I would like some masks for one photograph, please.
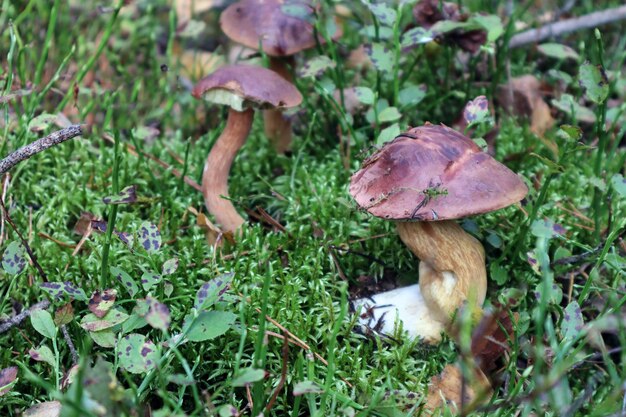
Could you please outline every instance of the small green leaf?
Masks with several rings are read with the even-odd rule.
[[[473,17],[469,21],[474,22],[480,26],[487,31],[487,42],[494,42],[503,34],[504,30],[500,17],[496,15],[477,15],[471,16]]]
[[[241,415],[241,414],[237,408],[229,404],[225,404],[218,409],[218,413],[219,417],[237,417]]]
[[[149,222],[143,222],[140,226],[138,233],[138,239],[142,247],[149,253],[155,253],[160,249],[161,245],[161,235],[156,225]]]
[[[585,91],[588,98],[597,104],[600,104],[604,102],[608,96],[609,92],[609,82],[605,70],[600,66],[593,65],[587,61],[579,67],[579,84]]]
[[[578,126],[566,125],[561,125],[558,132],[559,136],[560,136],[572,141],[579,141],[582,137],[582,130]]]
[[[621,196],[622,198],[626,198],[626,178],[625,178],[620,174],[614,174],[611,178],[610,180],[611,186],[617,194]]]
[[[305,394],[318,393],[323,393],[324,391],[323,387],[313,381],[306,380],[297,383],[294,385],[293,394],[295,396],[300,396]]]
[[[129,372],[137,374],[145,373],[155,368],[160,355],[156,347],[152,341],[146,339],[145,335],[137,334],[131,334],[124,337],[119,341],[117,351],[120,366]]]
[[[403,107],[410,106],[414,106],[418,104],[423,100],[426,95],[426,86],[411,85],[407,85],[406,87],[399,91],[399,97],[398,95],[399,104]]]
[[[109,329],[105,330],[92,332],[88,332],[89,335],[96,344],[102,347],[107,348],[113,348],[116,342],[116,338],[115,334],[112,330]]]
[[[375,100],[375,96],[373,92],[370,88],[366,87],[355,87],[354,89],[357,99],[362,103],[366,105],[371,105],[373,104]]]
[[[571,116],[575,119],[589,123],[595,122],[596,117],[594,113],[589,109],[581,105],[574,99],[572,95],[568,94],[562,94],[559,100],[555,99],[551,100],[551,104],[558,109]]]
[[[286,15],[295,18],[311,23],[313,23],[315,17],[313,8],[305,3],[286,2],[280,6],[281,12]]]
[[[327,69],[336,67],[336,63],[332,60],[326,56],[320,55],[322,56],[317,56],[309,60],[299,69],[298,74],[302,77],[317,77],[323,74]]]
[[[106,204],[129,204],[137,202],[136,186],[132,185],[124,188],[121,192],[114,196],[103,197],[103,202]]]
[[[423,44],[430,42],[434,40],[435,36],[431,31],[421,27],[417,27],[410,29],[403,34],[401,38],[401,48],[409,48],[416,45]]]
[[[28,129],[33,132],[39,132],[45,130],[49,125],[55,123],[59,117],[56,115],[46,113],[42,113],[34,118],[29,122]]]
[[[168,329],[171,323],[170,310],[166,305],[151,297],[147,297],[146,301],[148,305],[148,311],[145,316],[146,321],[154,328],[159,329],[164,331]]]
[[[164,276],[173,274],[177,270],[179,265],[179,261],[178,258],[173,258],[166,260],[162,267],[162,275]]]
[[[82,289],[77,287],[69,281],[63,282],[47,282],[40,284],[40,288],[47,292],[54,298],[59,298],[64,294],[70,297],[80,301],[88,301],[88,298],[85,293]]]
[[[246,368],[239,371],[238,373],[233,379],[231,383],[235,387],[240,387],[249,386],[253,383],[262,380],[265,376],[265,371],[261,369],[250,368]]]
[[[3,254],[2,259],[2,264],[3,268],[8,274],[13,275],[17,275],[21,273],[26,268],[27,262],[26,256],[26,252],[23,246],[19,242],[13,241],[8,245]]]
[[[399,124],[395,123],[381,131],[377,139],[376,144],[379,146],[383,145],[383,144],[392,140],[400,134],[400,129]]]
[[[508,281],[509,277],[507,270],[498,263],[496,262],[490,264],[490,276],[498,285],[502,286]]]
[[[548,239],[556,237],[565,234],[566,230],[561,226],[555,223],[551,219],[545,218],[547,219],[538,219],[533,222],[531,226],[531,232],[534,236]]]
[[[560,304],[562,300],[563,294],[561,287],[556,284],[551,280],[547,288],[547,292],[542,298],[542,293],[544,289],[544,283],[540,282],[535,288],[534,294],[537,301],[540,301],[543,297],[548,303],[556,305]]]
[[[522,300],[526,297],[526,291],[521,289],[515,288],[508,288],[501,291],[498,297],[498,301],[504,306],[508,308],[512,308],[517,306],[521,304]]]
[[[116,267],[111,267],[110,270],[111,273],[122,285],[132,298],[139,292],[139,288],[131,276],[124,271],[120,268]]]
[[[575,50],[570,47],[566,45],[555,43],[545,43],[537,46],[537,50],[542,54],[546,56],[560,60],[570,59],[577,60],[579,59],[579,55]]]
[[[563,319],[561,323],[561,331],[563,338],[575,339],[579,335],[582,330],[584,325],[584,321],[581,309],[578,303],[574,300],[567,305],[563,312]]]
[[[55,368],[56,363],[55,356],[50,348],[45,345],[41,345],[38,349],[29,349],[29,355],[33,360],[46,363]]]
[[[188,316],[185,324],[183,328],[189,328],[187,336],[190,341],[199,342],[213,339],[226,333],[232,326],[236,319],[236,315],[230,312],[222,311],[210,311],[206,312],[202,312],[191,322],[192,318]]]
[[[393,69],[393,54],[391,50],[386,46],[382,44],[378,43],[372,43],[374,44],[365,45],[365,50],[373,64],[379,71],[384,72],[391,73]]]
[[[227,291],[234,276],[234,273],[225,273],[203,284],[197,292],[194,307],[198,310],[207,309],[214,305],[225,292]]]
[[[396,107],[386,107],[378,116],[378,121],[381,123],[393,122],[399,120],[402,116]]]
[[[51,315],[48,311],[40,309],[36,309],[31,313],[30,318],[32,326],[34,327],[36,331],[45,337],[52,339],[56,338],[56,334],[58,329],[55,325]]]

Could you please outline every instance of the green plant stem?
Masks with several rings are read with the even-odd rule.
[[[106,235],[102,253],[101,274],[100,284],[102,288],[108,288],[109,282],[109,255],[113,232],[117,215],[118,208],[118,204],[113,204],[110,209],[108,218]],[[114,136],[114,157],[112,175],[112,195],[115,195],[119,193],[119,162],[120,156],[119,135],[119,131],[116,130]]]
[[[48,57],[48,53],[52,40],[56,26],[59,3],[59,0],[55,0],[50,11],[50,15],[49,22],[47,30],[46,35],[38,64],[35,73],[34,80],[34,84],[37,85],[41,82],[42,77],[44,68]]]
[[[269,304],[269,289],[273,274],[269,271],[265,274],[261,296],[261,311],[257,339],[255,344],[253,364],[255,368],[264,369],[266,360],[266,354],[267,348],[265,342],[266,317],[267,315]],[[252,415],[258,415],[265,407],[264,381],[262,380],[255,383],[252,389],[254,404]]]

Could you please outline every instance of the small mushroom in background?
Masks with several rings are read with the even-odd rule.
[[[304,0],[297,0],[286,2],[282,0],[242,0],[232,4],[221,13],[220,24],[223,31],[230,39],[249,48],[257,50],[261,47],[270,60],[270,69],[279,74],[289,82],[293,82],[293,78],[289,67],[295,67],[294,55],[304,50],[312,48],[324,39],[317,37],[313,26],[309,20],[305,20],[305,16],[314,17],[315,9],[311,2]],[[265,132],[278,153],[284,153],[290,149],[292,140],[291,123],[283,117],[282,111],[277,110],[268,110],[264,112]],[[341,37],[341,33],[338,29],[333,38]],[[294,12],[288,13],[291,8]]]
[[[484,152],[470,139],[448,127],[427,124],[400,135],[365,160],[361,169],[351,177],[350,193],[361,208],[378,217],[395,220],[400,238],[421,261],[419,265],[419,284],[377,294],[369,299],[358,300],[353,304],[365,307],[368,313],[362,316],[361,322],[366,325],[376,323],[381,333],[392,335],[396,314],[411,337],[420,337],[429,342],[439,341],[441,332],[449,328],[455,312],[467,302],[474,312],[480,314],[487,286],[484,249],[478,240],[464,231],[454,220],[499,209],[520,201],[528,192],[526,185],[516,174]],[[374,301],[374,308],[369,308],[369,300]]]
[[[240,65],[222,67],[198,82],[192,92],[194,97],[216,104],[229,105],[227,124],[207,157],[202,178],[202,190],[207,208],[225,232],[234,232],[245,222],[228,199],[228,177],[232,163],[238,151],[244,144],[252,126],[254,109],[283,108],[295,107],[301,103],[303,97],[294,86],[272,71],[261,67]]]

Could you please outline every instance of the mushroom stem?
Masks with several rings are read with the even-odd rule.
[[[283,117],[283,111],[271,109],[263,112],[264,119],[265,133],[277,152],[277,153],[282,154],[286,153],[291,148],[292,134],[291,122]],[[295,63],[293,57],[270,57],[270,62],[269,66],[271,70],[275,72],[289,82],[293,82],[293,78],[289,67]]]
[[[222,197],[228,197],[228,178],[231,166],[239,150],[246,141],[252,125],[254,113],[254,109],[247,109],[242,112],[237,111],[230,108],[225,128],[211,150],[205,162],[202,179],[202,190],[208,211],[213,215],[224,231],[234,231],[244,224],[245,220],[240,216],[230,200]]]
[[[485,298],[487,285],[484,250],[479,241],[467,233],[454,221],[447,220],[431,222],[398,222],[397,227],[400,237],[405,244],[421,261],[419,267],[419,282],[421,293],[430,312],[437,320],[448,326],[455,311],[468,301],[470,306],[480,311]]]

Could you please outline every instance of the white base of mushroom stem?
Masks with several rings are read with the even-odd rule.
[[[359,315],[358,323],[366,333],[368,331],[393,337],[401,322],[404,330],[410,338],[422,338],[426,342],[431,343],[438,342],[441,338],[441,334],[444,330],[444,324],[436,320],[430,313],[424,302],[420,289],[419,284],[415,284],[374,295],[370,298],[355,299],[353,303],[355,310]]]

